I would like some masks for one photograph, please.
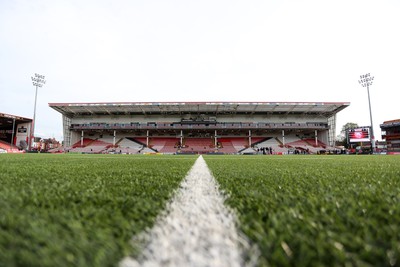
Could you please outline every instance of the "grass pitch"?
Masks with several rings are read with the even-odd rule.
[[[226,204],[237,211],[240,223],[239,227],[260,250],[259,266],[395,266],[400,264],[400,156],[295,156],[204,156],[206,162],[227,196]],[[196,156],[92,155],[59,155],[29,154],[19,155],[1,154],[0,162],[0,266],[116,266],[125,255],[139,253],[130,244],[131,237],[151,226],[195,161]]]
[[[205,157],[206,162],[224,191],[229,197],[226,202],[238,212],[241,230],[259,247],[261,254],[258,266],[394,266],[400,264],[400,156],[301,156],[255,157],[251,156],[239,157]]]
[[[195,157],[173,157],[114,155],[60,155],[30,154],[18,155],[2,154],[0,160],[0,266],[116,266],[122,258],[132,252],[131,238],[153,224],[155,219],[195,161]]]

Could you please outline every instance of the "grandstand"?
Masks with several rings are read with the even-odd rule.
[[[0,113],[0,149],[9,152],[19,152],[20,149],[26,149],[28,145],[29,134],[31,129],[32,123],[32,119],[26,118],[19,116],[4,113]]]
[[[385,121],[380,127],[382,131],[382,140],[386,140],[387,152],[389,154],[400,154],[400,119],[396,120]]]
[[[336,125],[336,114],[348,106],[348,102],[156,102],[121,102],[119,103],[49,103],[50,107],[62,114],[65,147],[69,152],[88,153],[160,153],[173,154],[177,153],[190,154],[246,154],[265,153],[267,147],[269,153],[286,153],[292,151],[298,151],[306,153],[316,153],[320,150],[333,149]]]

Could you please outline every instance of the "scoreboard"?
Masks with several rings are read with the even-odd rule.
[[[358,128],[348,129],[348,139],[350,143],[365,142],[370,142],[370,127],[362,127]]]

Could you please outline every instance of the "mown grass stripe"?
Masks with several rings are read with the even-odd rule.
[[[181,185],[180,189],[169,206],[165,215],[161,217],[154,227],[147,235],[148,245],[143,249],[142,256],[137,259],[125,258],[120,265],[124,267],[151,266],[244,266],[242,249],[248,247],[245,239],[238,234],[235,224],[235,217],[224,205],[224,200],[218,189],[218,187],[201,155],[197,160]]]

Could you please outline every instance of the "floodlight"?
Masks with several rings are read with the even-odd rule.
[[[34,105],[34,110],[32,127],[29,138],[29,150],[33,149],[32,148],[32,138],[34,138],[34,131],[36,123],[36,113],[37,95],[38,87],[42,87],[45,83],[46,82],[44,79],[45,77],[46,76],[35,73],[35,77],[31,77],[32,81],[32,84],[36,87]]]
[[[370,95],[369,90],[369,86],[371,86],[373,82],[374,78],[370,73],[368,73],[364,75],[360,75],[361,79],[359,82],[363,87],[367,87],[368,96],[369,108],[370,115],[371,131],[370,139],[371,145],[371,152],[373,153],[375,149],[375,140],[373,128],[372,112],[371,107]]]

